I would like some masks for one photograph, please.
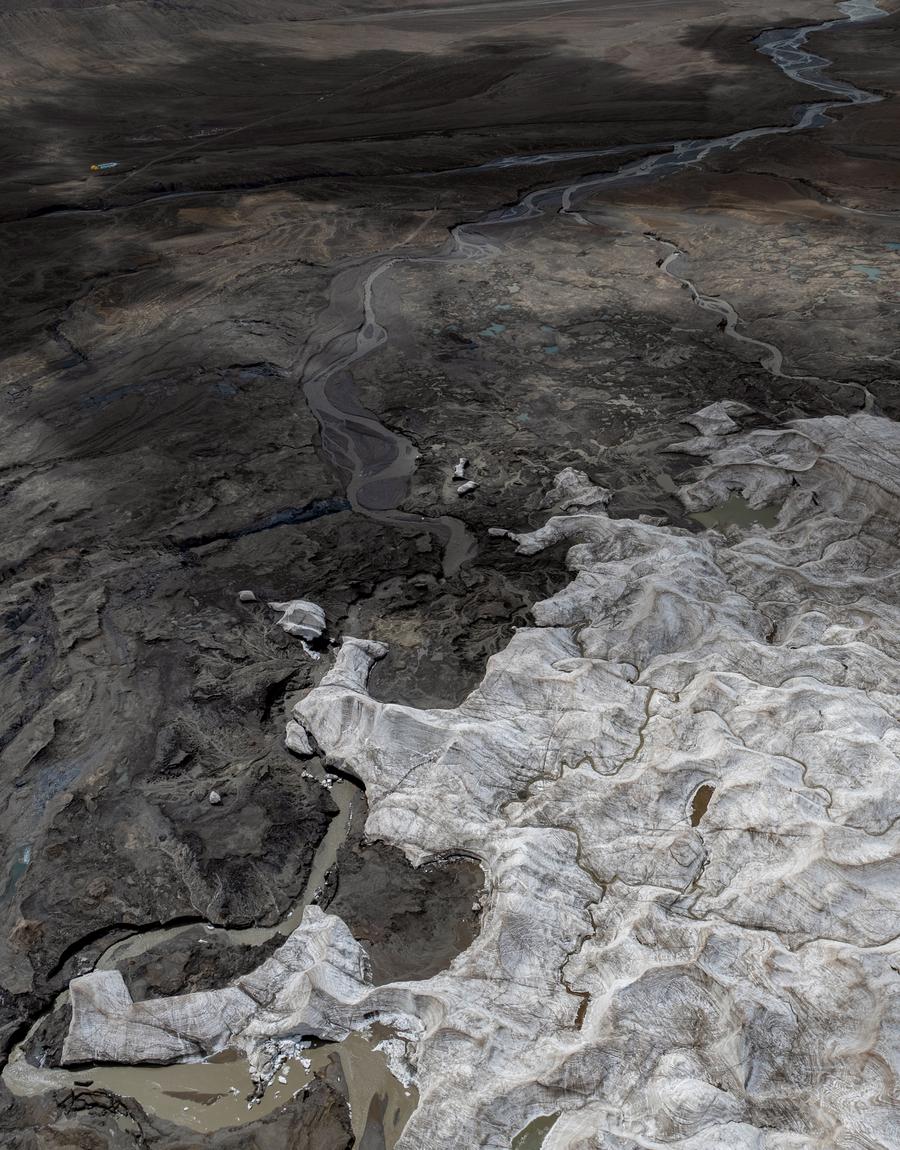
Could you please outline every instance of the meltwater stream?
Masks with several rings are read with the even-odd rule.
[[[487,258],[499,251],[492,232],[560,212],[578,218],[578,207],[598,189],[634,185],[697,165],[713,152],[733,149],[749,139],[793,133],[825,125],[832,107],[876,103],[881,97],[824,75],[830,62],[804,48],[809,36],[816,31],[872,20],[887,15],[874,0],[848,0],[837,5],[843,16],[821,24],[766,32],[755,40],[757,50],[766,55],[789,77],[827,94],[827,100],[798,107],[792,125],[758,127],[710,140],[687,140],[658,145],[665,150],[626,163],[616,170],[550,186],[528,193],[515,204],[492,211],[478,221],[456,225],[438,252],[386,253],[340,269],[331,284],[330,301],[303,350],[301,378],[307,402],[320,423],[324,453],[346,480],[348,500],[355,509],[384,523],[430,529],[445,545],[445,570],[451,572],[472,553],[474,544],[464,524],[451,517],[424,519],[398,510],[415,467],[416,451],[411,441],[387,428],[355,399],[350,371],[354,364],[387,343],[388,333],[376,314],[375,295],[378,283],[398,264],[457,262]],[[354,1130],[359,1141],[369,1113],[387,1105],[391,1120],[380,1122],[386,1146],[392,1147],[415,1101],[415,1093],[402,1087],[389,1072],[383,1055],[362,1036],[354,1035],[345,1042],[314,1052],[283,1074],[283,1091],[274,1083],[258,1110],[248,1112],[241,1092],[250,1083],[245,1066],[219,1060],[169,1067],[95,1067],[75,1073],[29,1065],[19,1044],[2,1075],[15,1093],[33,1093],[72,1085],[75,1078],[90,1077],[96,1086],[138,1099],[147,1109],[200,1131],[247,1121],[286,1102],[309,1081],[309,1073],[333,1052],[342,1058],[354,1107]],[[286,933],[297,924],[332,862],[349,823],[352,787],[339,783],[334,790],[341,810],[320,847],[306,891],[289,917],[272,929],[227,932],[245,943],[257,943],[275,933]],[[110,965],[186,927],[116,943],[102,957],[99,965]],[[517,1145],[540,1145],[548,1129],[533,1124],[518,1136]],[[580,153],[598,158],[635,150],[616,147]],[[534,164],[572,157],[572,152],[536,154]],[[750,340],[769,358],[778,351],[773,346]],[[492,162],[499,167],[522,161],[522,156]],[[766,365],[780,372],[780,358]],[[735,318],[721,311],[726,322]]]
[[[418,454],[412,441],[384,425],[355,399],[351,371],[354,364],[386,344],[389,334],[376,313],[375,288],[395,265],[459,262],[489,258],[500,250],[490,233],[553,214],[565,214],[584,224],[577,207],[599,189],[630,186],[679,172],[696,165],[715,152],[732,150],[749,140],[800,132],[826,125],[832,107],[878,103],[883,97],[826,75],[830,61],[809,51],[805,46],[812,33],[885,17],[876,0],[845,0],[836,6],[843,15],[827,22],[764,32],[754,41],[757,51],[769,57],[786,76],[826,94],[829,99],[796,107],[792,124],[751,128],[713,139],[690,139],[656,145],[664,150],[627,162],[614,171],[582,177],[529,192],[516,203],[490,212],[478,220],[453,227],[444,245],[436,252],[385,253],[342,268],[331,283],[330,300],[302,353],[300,377],[307,403],[320,424],[323,453],[347,482],[347,498],[355,510],[386,524],[430,530],[444,545],[444,572],[449,575],[474,553],[475,543],[463,522],[452,517],[424,518],[398,509],[408,490]],[[633,150],[620,145],[604,149],[534,154],[534,165],[585,157],[602,158]],[[482,169],[521,165],[524,157],[506,157],[480,165]],[[766,357],[780,352],[760,344]]]
[[[120,1066],[101,1064],[71,1070],[32,1064],[24,1054],[40,1024],[40,1018],[12,1052],[2,1078],[14,1094],[31,1095],[51,1090],[78,1089],[78,1084],[89,1083],[89,1091],[103,1091],[135,1099],[147,1113],[202,1133],[251,1123],[280,1108],[303,1092],[317,1074],[337,1063],[346,1085],[355,1138],[359,1144],[373,1125],[385,1150],[392,1150],[417,1102],[417,1091],[395,1079],[377,1035],[352,1034],[342,1042],[306,1043],[290,1049],[263,1093],[249,1102],[253,1088],[248,1061],[231,1049],[207,1059],[164,1066]],[[276,936],[287,937],[301,922],[305,908],[315,900],[352,825],[357,785],[339,778],[331,785],[331,794],[338,808],[317,850],[302,894],[287,916],[271,927],[225,928],[195,923],[135,933],[110,945],[95,962],[94,970],[113,970],[179,936],[192,937],[197,945],[209,945],[218,937],[243,946],[259,946]],[[59,994],[50,1011],[60,1009],[68,1003],[68,990]]]

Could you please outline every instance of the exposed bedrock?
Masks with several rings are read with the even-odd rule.
[[[479,859],[486,879],[481,933],[446,970],[428,979],[372,987],[365,954],[340,919],[311,906],[289,941],[259,968],[226,989],[134,1004],[114,972],[94,973],[72,982],[73,1018],[64,1058],[148,1060],[185,1057],[231,1045],[245,1049],[262,1077],[270,1066],[272,1039],[310,1033],[336,1038],[380,1020],[406,1038],[394,1057],[415,1076],[421,1103],[402,1134],[403,1148],[504,1147],[539,1115],[559,1116],[544,1138],[544,1150],[626,1150],[663,1144],[691,1150],[895,1147],[898,1115],[891,1102],[897,1034],[898,843],[895,825],[898,783],[900,428],[874,415],[799,420],[781,429],[738,433],[724,419],[702,418],[703,438],[678,447],[710,460],[680,496],[691,511],[716,506],[738,492],[755,508],[777,505],[777,520],[697,533],[605,514],[608,494],[570,471],[554,490],[558,510],[541,529],[515,537],[526,554],[566,539],[573,581],[535,608],[535,621],[489,661],[483,681],[456,709],[419,710],[374,700],[365,685],[384,644],[347,638],[334,666],[293,711],[331,762],[364,780],[369,804],[367,835],[399,847],[414,864],[448,852]]]

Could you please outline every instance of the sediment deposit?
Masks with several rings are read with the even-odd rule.
[[[0,1144],[13,1150],[392,1149],[402,1130],[405,1146],[602,1147],[887,1147],[892,1066],[885,1052],[894,904],[895,425],[900,409],[896,306],[900,293],[900,19],[895,0],[632,0],[447,0],[290,4],[269,0],[55,4],[0,3],[0,111],[4,116],[0,233],[8,301],[0,366],[0,596],[5,674],[0,681]]]
[[[312,908],[290,940],[254,973],[221,991],[131,1005],[117,975],[89,974],[71,984],[74,1011],[64,1059],[166,1060],[238,1044],[263,1076],[271,1069],[273,1041],[304,1032],[332,1038],[379,1021],[396,1030],[395,1066],[415,1078],[420,1100],[398,1144],[404,1148],[503,1147],[539,1115],[559,1116],[543,1140],[546,1150],[644,1146],[759,1148],[895,1146],[897,1113],[891,1095],[897,1039],[898,726],[900,439],[896,423],[875,416],[827,417],[742,434],[722,408],[698,414],[702,437],[673,447],[709,458],[680,496],[690,510],[710,509],[736,493],[752,508],[778,507],[777,521],[701,531],[607,516],[608,493],[571,472],[551,492],[560,512],[515,541],[528,554],[565,539],[572,580],[560,593],[534,607],[535,620],[489,661],[483,682],[455,709],[421,710],[376,701],[365,690],[369,669],[386,649],[365,639],[346,638],[334,666],[293,711],[331,763],[363,780],[369,801],[368,835],[399,846],[414,864],[448,853],[478,858],[487,879],[481,932],[447,970],[425,981],[370,986],[363,953],[339,919]]]

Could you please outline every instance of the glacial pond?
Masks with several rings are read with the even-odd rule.
[[[541,1150],[547,1136],[560,1117],[559,1112],[551,1115],[541,1116],[533,1120],[512,1139],[512,1150]]]
[[[247,1101],[252,1085],[246,1060],[231,1050],[202,1062],[154,1067],[102,1066],[72,1075],[80,1081],[90,1081],[93,1088],[106,1089],[118,1095],[135,1098],[147,1112],[202,1133],[247,1124],[279,1109],[300,1093],[332,1060],[337,1059],[347,1086],[355,1139],[360,1143],[370,1122],[382,1132],[386,1150],[392,1150],[419,1098],[414,1087],[404,1087],[389,1070],[385,1053],[377,1048],[377,1040],[354,1033],[342,1042],[318,1044],[285,1061],[259,1102],[251,1104]]]
[[[719,530],[732,525],[742,527],[757,524],[769,529],[776,525],[781,506],[776,504],[768,505],[758,508],[752,508],[746,499],[737,494],[732,494],[725,502],[717,507],[705,511],[693,513],[690,517],[705,527]]]

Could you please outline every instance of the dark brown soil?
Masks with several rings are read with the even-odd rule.
[[[665,449],[690,434],[682,418],[719,397],[746,401],[748,424],[856,408],[860,382],[891,412],[898,393],[888,265],[892,219],[837,215],[833,204],[895,212],[899,157],[895,68],[899,20],[821,37],[814,45],[857,82],[891,94],[884,103],[838,115],[826,131],[750,145],[672,180],[596,201],[591,229],[558,218],[519,232],[496,260],[453,268],[423,263],[397,272],[377,298],[392,339],[354,373],[360,402],[414,441],[421,455],[405,510],[462,517],[478,540],[476,558],[448,579],[430,532],[401,532],[351,512],[296,383],[303,351],[339,262],[393,249],[436,251],[450,226],[517,198],[523,188],[598,168],[597,160],[477,173],[457,170],[514,153],[716,135],[750,125],[789,122],[791,105],[810,96],[751,50],[757,22],[803,23],[811,13],[736,9],[726,21],[689,4],[664,51],[649,17],[623,49],[605,53],[606,24],[580,46],[568,16],[493,31],[411,16],[323,33],[322,6],[234,0],[219,5],[0,5],[9,83],[1,109],[0,243],[7,293],[0,414],[0,595],[5,673],[0,683],[0,831],[5,879],[0,886],[0,1040],[15,1043],[62,988],[124,934],[176,922],[240,925],[276,923],[300,893],[335,805],[282,746],[286,706],[329,666],[329,640],[348,633],[387,640],[392,648],[371,679],[374,694],[418,706],[452,706],[478,681],[486,660],[567,577],[561,551],[525,559],[487,529],[539,523],[543,490],[562,466],[576,466],[612,490],[611,514],[647,514],[685,524],[670,483],[695,462]],[[356,826],[325,898],[369,950],[376,979],[423,978],[445,967],[477,931],[481,870],[463,859],[415,870],[391,847],[363,842]],[[332,1086],[318,1082],[298,1104],[237,1132],[192,1136],[97,1092],[14,1100],[0,1083],[0,1144],[20,1150],[349,1147],[346,1105]],[[743,315],[817,378],[779,381],[739,354],[657,270],[649,228],[684,230],[698,274],[740,303]],[[223,984],[263,956],[243,948],[197,949],[185,935],[124,970],[137,998]],[[319,663],[276,627],[266,601],[299,597],[321,602],[329,624]],[[799,325],[802,285],[840,264],[854,293]],[[864,286],[851,264],[858,248],[884,256],[885,281]],[[58,1012],[31,1043],[53,1052],[66,1022]],[[461,498],[449,478],[461,454],[478,490]],[[120,165],[109,176],[91,175],[89,164],[110,158]]]

